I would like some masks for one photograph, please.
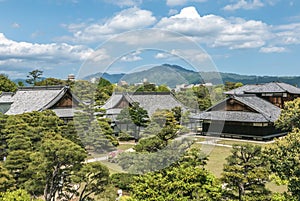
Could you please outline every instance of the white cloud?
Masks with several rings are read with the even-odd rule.
[[[121,58],[120,60],[124,62],[132,62],[142,60],[142,57],[138,56],[142,53],[139,51],[135,51],[137,52],[134,52],[130,54],[126,55],[122,57]]]
[[[280,53],[288,51],[285,49],[287,48],[281,47],[269,46],[271,47],[262,47],[259,51],[259,52],[266,53]]]
[[[165,59],[171,57],[171,55],[167,53],[165,53],[159,52],[161,53],[157,53],[154,57],[157,59]]]
[[[251,1],[243,0],[239,0],[234,4],[230,4],[225,6],[223,9],[228,11],[232,11],[240,9],[250,10],[252,9],[256,9],[264,6],[264,2],[263,4],[260,0],[249,0]]]
[[[143,1],[141,0],[106,0],[107,3],[111,3],[119,6],[120,7],[128,7],[137,6],[141,4],[142,4]]]
[[[11,27],[14,28],[20,28],[21,27],[20,24],[19,24],[15,22],[11,24]]]
[[[190,2],[195,2],[202,3],[200,2],[205,2],[208,0],[167,0],[166,3],[168,6],[175,6],[184,5]]]
[[[93,51],[92,49],[77,45],[72,46],[65,43],[57,44],[58,43],[45,44],[41,44],[25,42],[17,42],[6,38],[4,34],[0,32],[0,57],[2,61],[12,61],[19,62],[28,61],[45,62],[45,63],[49,62],[58,63],[62,62],[69,63],[82,61],[88,58]]]
[[[299,36],[300,30],[300,23],[290,23],[292,24],[280,25],[273,28],[273,29],[276,34],[276,40],[275,42],[282,45],[291,45],[300,44],[300,34]]]
[[[162,18],[155,27],[167,29],[173,31],[192,37],[201,43],[204,43],[212,47],[226,46],[231,49],[246,48],[255,48],[260,47],[264,45],[266,40],[270,38],[272,34],[269,30],[269,26],[266,24],[260,21],[249,20],[249,21],[240,18],[236,18],[226,19],[222,17],[214,15],[210,15],[200,16],[194,7],[188,7],[181,10],[179,14],[169,17]]]
[[[170,15],[174,15],[178,13],[178,10],[174,9],[170,9],[168,13],[169,17]]]
[[[156,22],[156,18],[152,14],[152,12],[134,7],[134,8],[125,9],[110,19],[109,19],[104,23],[100,23],[86,24],[82,23],[78,24],[71,24],[67,26],[68,30],[73,33],[73,37],[63,37],[60,39],[68,40],[72,40],[78,42],[101,42],[119,33],[135,29],[145,28],[152,25]]]

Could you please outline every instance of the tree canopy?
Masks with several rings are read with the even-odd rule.
[[[15,92],[17,89],[17,85],[12,81],[5,75],[4,74],[0,74],[0,93],[3,92]]]

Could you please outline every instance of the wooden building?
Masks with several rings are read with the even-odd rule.
[[[167,109],[171,110],[173,108],[177,106],[182,108],[183,111],[186,111],[185,106],[178,101],[176,99],[170,92],[136,92],[134,93],[114,93],[102,108],[106,110],[106,114],[108,118],[114,119],[115,121],[117,116],[123,108],[130,106],[133,102],[138,102],[143,109],[147,110],[149,116],[150,116],[158,109]]]
[[[275,128],[274,123],[277,120],[284,105],[284,102],[292,100],[300,96],[300,89],[291,85],[284,83],[274,82],[270,83],[255,85],[246,85],[236,89],[224,93],[229,97],[201,113],[193,116],[192,118],[202,121],[202,134],[207,135],[213,135],[238,138],[249,138],[263,140],[270,139],[287,134]]]
[[[0,112],[9,115],[21,114],[27,112],[37,111],[41,111],[49,109],[54,111],[60,118],[66,121],[73,119],[74,113],[74,107],[78,106],[80,101],[71,92],[69,86],[37,86],[35,87],[21,87],[14,93],[9,92],[5,92],[0,95]]]

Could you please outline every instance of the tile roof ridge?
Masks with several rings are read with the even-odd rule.
[[[18,91],[22,91],[37,90],[60,90],[64,88],[71,88],[67,85],[50,85],[52,86],[48,85],[50,86],[30,86],[22,87],[18,87]]]

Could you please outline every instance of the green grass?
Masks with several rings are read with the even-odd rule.
[[[134,147],[134,144],[121,144],[116,148],[119,150],[123,150],[124,151]]]
[[[108,167],[108,168],[110,172],[110,174],[125,172],[126,171],[123,171],[121,167],[115,163],[111,163],[107,161],[101,161],[102,164]]]
[[[238,141],[232,140],[221,140],[217,141],[217,144],[230,145],[238,144],[241,145],[251,144],[258,145],[262,145],[262,146],[266,144],[262,143],[256,142],[258,143],[251,141],[252,142],[246,141],[241,141],[243,140]]]
[[[219,178],[220,177],[223,170],[223,166],[226,162],[225,158],[229,156],[231,152],[231,148],[225,147],[215,146],[210,153],[208,157],[208,161],[206,167],[208,170],[212,172],[215,176]]]

